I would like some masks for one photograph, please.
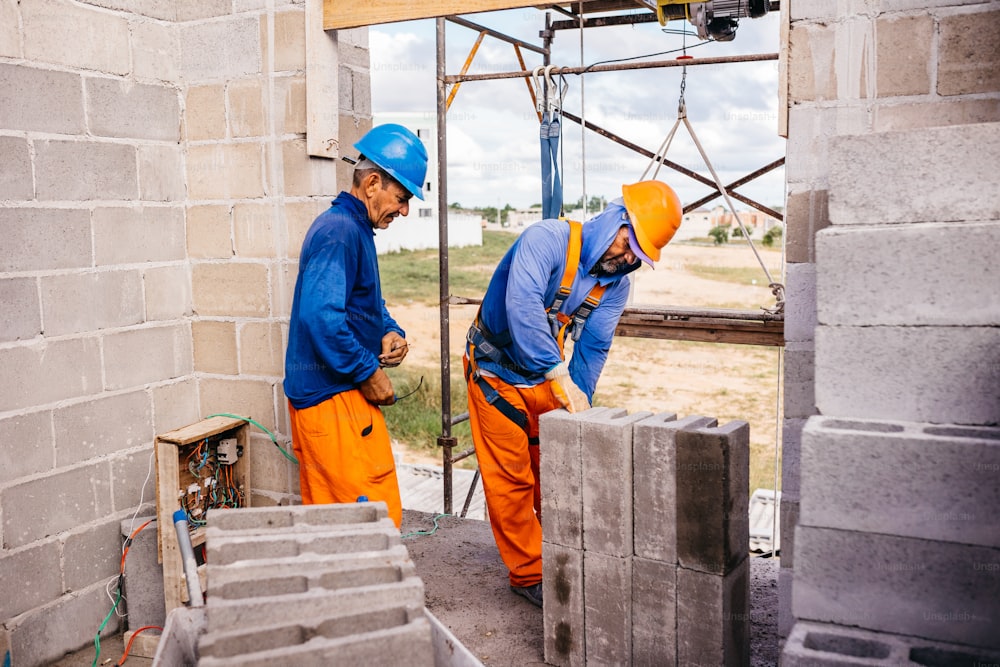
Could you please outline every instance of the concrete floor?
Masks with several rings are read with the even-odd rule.
[[[543,611],[509,591],[506,569],[500,559],[488,523],[445,516],[434,521],[437,515],[404,509],[402,530],[404,540],[417,571],[424,583],[426,607],[485,665],[496,667],[524,667],[543,664]],[[751,666],[756,667],[772,666],[778,664],[777,585],[778,559],[754,557],[751,563]],[[121,634],[102,639],[99,665],[114,665],[121,658],[124,648]],[[53,663],[53,667],[87,667],[93,664],[95,649],[91,646]],[[135,667],[152,665],[152,659],[135,656],[128,658],[125,664]]]

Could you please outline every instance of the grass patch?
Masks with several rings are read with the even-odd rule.
[[[767,278],[762,269],[758,267],[729,267],[687,263],[684,268],[689,272],[699,277],[715,281],[746,285],[756,285],[767,287]]]

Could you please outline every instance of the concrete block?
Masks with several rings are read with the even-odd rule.
[[[84,129],[83,87],[80,75],[4,63],[0,63],[0,87],[7,92],[0,101],[0,126],[6,129],[69,134],[80,134]]]
[[[815,263],[815,234],[829,225],[828,204],[828,190],[810,187],[807,191],[801,192],[790,191],[786,199],[785,223],[786,227],[785,236],[786,259],[789,263],[785,270],[790,272],[794,264]],[[804,306],[806,302],[800,300],[799,303]],[[795,285],[789,285],[788,289],[793,289]]]
[[[102,78],[85,78],[86,106],[89,132],[96,136],[147,139],[177,142],[180,138],[180,108],[177,90],[172,87],[143,84],[123,80]]]
[[[863,532],[801,526],[796,530],[796,560],[792,610],[796,618],[856,626],[872,630],[903,633],[939,641],[953,642],[983,647],[996,647],[996,629],[1000,615],[1000,549]]]
[[[132,36],[131,42],[133,73],[140,80],[157,80],[167,82],[177,82],[180,76],[179,60],[180,48],[178,37],[179,28],[175,24],[133,19],[129,23]],[[172,9],[174,3],[169,3]]]
[[[109,468],[105,461],[56,473],[9,486],[0,491],[0,500],[4,509],[3,518],[4,549],[15,549],[93,521],[95,517],[108,515],[112,512],[111,502]]]
[[[628,664],[631,654],[632,628],[632,556],[620,557],[586,550],[583,556],[584,578],[584,626],[587,664]]]
[[[53,416],[56,456],[56,467],[64,467],[88,460],[106,456],[122,450],[136,447],[154,440],[150,399],[146,391],[134,391],[95,399],[53,409]]]
[[[190,378],[168,384],[151,387],[154,409],[154,424],[156,433],[164,433],[189,424],[199,421],[205,413],[200,411],[197,398],[198,390],[194,379]]]
[[[234,253],[229,207],[220,205],[189,206],[186,213],[187,237],[187,251],[190,258],[197,259],[227,259],[232,257]]]
[[[230,82],[227,87],[229,132],[231,137],[247,137],[262,136],[266,134],[265,117],[263,98],[264,96],[263,81],[259,79],[245,79]]]
[[[226,262],[224,263],[203,263],[195,264],[192,270],[192,287],[195,311],[201,316],[247,317],[263,317],[269,315],[268,286],[268,267],[264,264],[244,262]]]
[[[307,112],[305,91],[306,89],[304,75],[289,77],[275,78],[274,97],[271,107],[275,122],[275,134],[301,134],[306,132],[306,112]]]
[[[42,332],[41,321],[41,307],[38,291],[38,281],[34,278],[9,278],[0,280],[0,303],[5,304],[6,316],[0,323],[0,341],[28,340],[37,336]]]
[[[633,474],[632,453],[634,424],[651,416],[651,412],[638,412],[628,416],[625,410],[614,409],[604,413],[588,414],[582,420],[580,433],[581,449],[583,519],[583,543],[585,551],[621,557],[631,556],[633,552],[633,498],[631,494]]]
[[[943,102],[939,97],[924,101],[918,101],[906,104],[894,104],[890,106],[879,106],[874,109],[875,117],[873,129],[877,132],[895,131],[937,126],[944,126],[968,123],[983,123],[1000,121],[1000,99],[968,99],[960,98]]]
[[[210,85],[191,86],[187,88],[185,100],[185,111],[183,119],[184,133],[187,140],[194,141],[226,138],[227,127],[226,114],[225,85],[221,84],[208,84]]]
[[[0,173],[0,199],[11,200],[29,200],[33,198],[34,189],[28,143],[23,137],[0,137],[0,158],[5,166],[4,170]],[[0,78],[7,71],[0,68]],[[4,113],[4,109],[0,108],[0,114]]]
[[[794,576],[794,570],[790,568],[783,567],[779,568],[778,583],[778,636],[786,640],[789,637],[796,619],[792,613],[792,592]]]
[[[853,420],[816,417],[808,422],[803,433],[802,471],[803,479],[800,522],[805,525],[888,534],[1000,548],[1000,528],[996,524],[992,508],[1000,507],[1000,428],[978,428],[937,426],[915,423]]]
[[[194,369],[198,372],[234,375],[239,373],[236,330],[235,322],[225,321],[200,320],[192,322],[192,332]]]
[[[262,146],[256,143],[239,143],[237,144],[214,144],[189,146],[187,156],[187,179],[189,199],[196,200],[257,198],[264,196]]]
[[[58,598],[62,592],[60,569],[60,551],[58,541],[51,540],[36,546],[14,551],[5,548],[0,564],[4,572],[4,577],[0,578],[0,618],[10,619]]]
[[[34,408],[65,399],[79,397],[100,391],[102,382],[100,341],[95,338],[47,341],[43,344],[22,346],[0,349],[0,367],[4,368],[5,377],[10,386],[19,388],[16,392],[10,391],[0,393],[0,411]]]
[[[854,229],[835,228],[824,231],[817,239],[821,261],[818,271],[818,304],[820,321],[829,325],[994,326],[1000,323],[1000,299],[983,299],[981,293],[968,287],[978,281],[993,282],[1000,281],[991,249],[1000,244],[1000,221],[967,224],[943,223]]]
[[[190,23],[179,26],[180,54],[180,67],[183,80],[189,82],[203,82],[232,79],[261,72],[261,56],[259,38],[259,21],[257,16],[241,16],[229,19],[202,23]]]
[[[383,519],[388,517],[387,506],[383,502],[332,504],[301,506],[303,505],[269,508],[242,508],[237,512],[213,513],[208,522],[208,534],[219,538],[228,536],[288,532],[282,529],[294,527],[297,532],[312,530],[324,530],[332,526],[350,526],[354,524],[369,524],[372,529],[382,529],[385,525]]]
[[[183,200],[186,195],[186,188],[181,150],[178,146],[148,145],[138,145],[138,154],[140,197],[143,201],[173,202]]]
[[[936,19],[929,14],[906,16],[893,15],[880,17],[874,21],[875,47],[877,96],[881,98],[926,95],[932,92],[932,70],[934,59],[932,54],[935,44]]]
[[[716,574],[726,574],[738,566],[749,554],[749,424],[741,421],[734,421],[720,427],[680,431],[676,435],[677,485],[677,543],[678,563],[685,568]]]
[[[576,667],[586,664],[584,596],[584,552],[579,549],[542,541],[543,584],[544,657],[546,664],[556,665],[560,667]]]
[[[676,533],[676,466],[675,445],[676,433],[680,430],[716,425],[715,421],[707,418],[692,416],[677,420],[674,413],[661,413],[635,423],[633,427],[633,476],[632,480],[633,502],[633,553],[640,557],[676,564],[677,556]]]
[[[248,322],[240,329],[240,367],[243,373],[254,375],[284,377],[284,360],[285,344],[282,334],[283,325],[276,322]]]
[[[136,533],[128,547],[125,557],[125,592],[127,601],[128,625],[132,631],[148,625],[164,627],[166,618],[164,603],[163,572],[162,567],[157,561],[157,522],[154,515],[120,522],[119,528],[122,540],[126,540],[147,521],[152,521]]]
[[[815,358],[814,343],[810,342],[786,342],[783,363],[783,413],[786,418],[793,419],[804,419],[816,414],[815,399]]]
[[[274,71],[292,71],[305,70],[306,66],[305,29],[305,13],[297,8],[291,11],[276,12],[273,16],[274,26],[273,65]]]
[[[189,266],[184,265],[145,269],[143,273],[145,312],[145,321],[170,320],[179,319],[192,314],[192,301]]]
[[[786,342],[811,342],[814,337],[814,330],[817,324],[816,303],[816,265],[812,263],[794,263],[786,266],[785,313],[784,335]]]
[[[314,196],[321,195],[332,196],[337,193],[337,166],[335,161],[319,158],[312,158],[308,155],[305,139],[296,138],[282,142],[281,161],[285,194],[289,196]]]
[[[1000,132],[995,122],[838,137],[831,139],[829,159],[830,217],[834,224],[879,224],[913,222],[939,222],[1000,220],[1000,191],[981,188],[982,174],[990,171],[1000,158]],[[939,197],[940,190],[927,184],[937,182],[943,173],[949,174],[949,197]],[[858,170],[857,164],[866,164],[866,169]]]
[[[780,515],[780,534],[782,538],[780,546],[781,567],[786,569],[794,568],[794,543],[795,527],[799,524],[800,506],[800,499],[782,493]]]
[[[51,469],[55,456],[52,429],[52,412],[45,410],[0,419],[0,487],[20,478],[36,474]],[[31,442],[31,446],[23,445]]]
[[[154,664],[161,665],[198,665],[198,639],[207,626],[206,610],[204,607],[192,608],[182,606],[175,608],[168,613],[162,637],[158,644],[156,653],[154,657]]]
[[[53,200],[134,200],[138,198],[138,186],[135,147],[127,144],[84,141],[52,141],[35,141],[35,173],[37,199]]]
[[[89,212],[85,210],[29,208],[0,208],[0,226],[4,231],[5,242],[0,248],[0,271],[7,272],[79,268],[88,268],[92,266],[90,219]]]
[[[17,3],[9,0],[0,3],[0,57],[22,58],[22,50],[19,13]]]
[[[993,5],[987,5],[982,8],[990,10],[971,13],[954,14],[940,17],[939,35],[937,46],[937,94],[942,95],[960,95],[996,92],[1000,87],[1000,51],[995,44],[976,39],[974,32],[984,26],[996,26],[1000,21],[1000,12]]]
[[[583,549],[583,489],[580,436],[580,429],[584,413],[572,414],[563,410],[554,410],[539,416],[539,445],[544,448],[545,455],[540,457],[542,528],[544,542],[576,549]]]
[[[749,666],[750,652],[749,558],[745,558],[725,576],[677,567],[677,664],[697,666]]]
[[[271,379],[263,380],[202,378],[199,382],[199,414],[211,414],[219,412],[231,412],[242,415],[251,416],[262,425],[273,432],[277,430],[275,414],[276,393],[281,385],[280,379]]]
[[[809,102],[836,99],[838,84],[835,55],[838,44],[837,39],[838,33],[836,24],[793,23],[788,32],[789,59],[791,63],[802,63],[802,66],[789,67],[788,78],[788,97],[798,102]]]
[[[183,3],[177,6],[177,20],[182,22],[215,17],[224,16],[231,13],[232,9],[230,0],[206,0],[205,2],[195,3]]]
[[[858,419],[878,419],[936,423],[995,424],[1000,414],[1000,366],[997,355],[1000,348],[1000,330],[996,327],[855,327],[822,325],[817,329],[816,350],[816,407],[821,414],[832,416],[848,415]]]
[[[101,517],[100,523],[72,531],[62,539],[63,563],[63,579],[66,590],[82,590],[94,583],[105,583],[120,573],[121,555],[120,520]]]
[[[103,340],[105,367],[105,389],[117,390],[180,377],[193,372],[190,330],[183,324],[170,326],[152,327],[129,330],[107,335]]]
[[[236,203],[233,208],[233,232],[237,256],[245,258],[255,257],[264,258],[270,258],[276,256],[276,237],[275,226],[281,222],[278,216],[279,211],[273,203]]]
[[[324,198],[319,198],[304,202],[285,202],[283,209],[283,215],[285,224],[286,242],[286,251],[289,258],[297,259],[300,254],[301,248],[305,235],[315,219],[330,206],[330,201]]]
[[[307,532],[296,532],[291,535],[278,533],[222,535],[214,532],[208,546],[207,561],[219,565],[226,565],[249,559],[253,560],[267,558],[287,558],[310,553],[324,555],[348,553],[358,551],[384,551],[399,544],[399,534],[390,520],[382,520],[370,526],[349,524],[324,530],[318,529]]]
[[[650,666],[677,665],[676,607],[677,603],[677,568],[676,564],[636,557],[632,559],[632,614],[631,664],[637,667]]]
[[[45,334],[51,336],[88,332],[143,323],[144,315],[142,283],[141,275],[137,270],[61,274],[41,277],[40,282],[41,304],[45,322]]]
[[[156,495],[155,486],[156,471],[152,446],[141,450],[118,454],[111,461],[112,496],[115,509],[130,508],[134,512],[137,507],[142,511],[155,512]],[[185,424],[194,423],[188,420]]]
[[[127,20],[122,16],[62,0],[38,0],[34,2],[21,4],[22,29],[24,34],[24,53],[28,60],[59,64],[78,69],[93,70],[125,76],[130,70],[129,28]]]

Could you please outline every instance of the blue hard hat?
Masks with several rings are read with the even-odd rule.
[[[424,200],[422,191],[427,169],[428,157],[425,146],[413,132],[401,125],[389,123],[376,126],[366,133],[354,146],[365,157],[373,162],[399,182],[402,186],[419,199]]]

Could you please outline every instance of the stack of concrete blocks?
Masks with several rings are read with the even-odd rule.
[[[719,428],[715,419],[697,416],[677,420],[675,414],[628,413],[622,409],[595,408],[582,413],[552,412],[540,418],[543,548],[543,584],[546,663],[562,666],[593,664],[670,665],[749,665],[749,426],[736,421]]]
[[[207,580],[206,627],[198,642],[199,666],[210,667],[292,664],[384,664],[435,665],[431,628],[424,609],[424,588],[383,502],[353,504],[256,508],[210,513],[207,530]]]

